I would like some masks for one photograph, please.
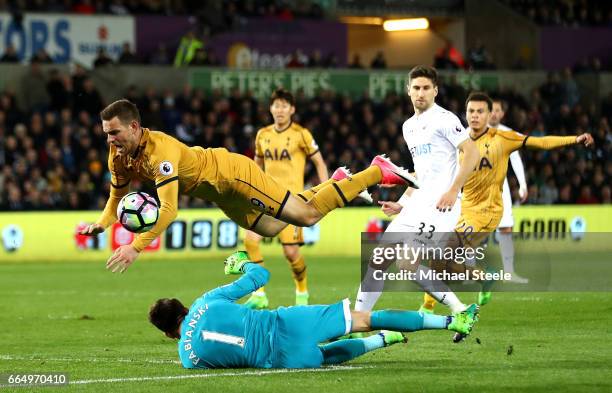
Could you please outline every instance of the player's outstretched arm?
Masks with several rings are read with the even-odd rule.
[[[588,132],[577,136],[555,136],[533,137],[530,136],[525,139],[523,143],[526,147],[530,148],[546,150],[550,150],[566,146],[577,144],[581,144],[587,147],[590,147],[594,145],[594,139]]]
[[[116,211],[121,198],[129,192],[129,183],[120,188],[111,185],[111,189],[110,194],[103,211],[98,220],[94,223],[89,225],[79,232],[83,235],[93,236],[103,232],[117,220]]]
[[[381,205],[381,209],[386,216],[390,217],[400,213],[403,207],[400,203],[401,202],[385,201],[378,201],[378,204]]]
[[[160,200],[160,208],[158,221],[152,229],[137,236],[131,244],[119,247],[111,257],[107,261],[106,268],[114,272],[124,272],[136,259],[141,251],[163,232],[177,216],[178,194],[179,188],[178,179],[162,186],[157,189],[158,196]]]
[[[238,251],[227,258],[225,262],[225,274],[245,274],[232,283],[215,289],[205,294],[207,301],[218,300],[223,300],[233,302],[251,293],[264,286],[269,281],[270,275],[269,271],[260,265],[251,262],[248,258],[248,254],[244,251]]]
[[[457,200],[457,197],[461,189],[472,173],[477,164],[479,156],[478,148],[473,140],[467,139],[459,145],[459,149],[463,152],[463,160],[458,170],[458,172],[450,188],[440,198],[436,206],[438,210],[443,212],[450,211]]]
[[[105,229],[103,226],[97,223],[95,223],[87,226],[80,231],[79,234],[83,235],[92,236],[102,233]]]

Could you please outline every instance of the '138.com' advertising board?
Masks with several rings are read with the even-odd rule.
[[[10,212],[0,213],[0,262],[38,262],[76,260],[105,261],[113,250],[122,245],[131,243],[134,235],[116,224],[97,237],[89,237],[77,234],[82,227],[98,218],[99,211],[76,212]],[[180,211],[176,220],[143,252],[142,259],[210,258],[221,258],[238,249],[243,248],[244,231],[217,209],[190,209]],[[584,233],[612,232],[612,224],[609,218],[612,213],[612,206],[526,206],[514,208],[515,226],[515,237],[530,240],[527,245],[539,249],[567,247],[587,242]],[[333,211],[312,228],[305,228],[303,253],[307,255],[348,256],[359,258],[361,250],[361,232],[383,232],[390,221],[378,208],[347,208]],[[266,255],[283,255],[278,238],[266,240],[262,245],[262,252]],[[602,244],[592,244],[596,249]],[[564,239],[572,239],[568,244]]]

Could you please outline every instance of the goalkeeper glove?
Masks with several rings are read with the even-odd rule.
[[[251,262],[246,251],[237,251],[225,259],[224,264],[224,272],[226,275],[235,274],[240,274],[244,273],[244,265]]]

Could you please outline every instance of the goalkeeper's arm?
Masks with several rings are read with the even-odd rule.
[[[209,292],[204,295],[207,301],[218,300],[224,300],[233,302],[249,294],[266,285],[270,277],[269,271],[265,268],[255,263],[249,262],[243,263],[241,271],[245,274],[232,283],[224,286],[219,287]]]

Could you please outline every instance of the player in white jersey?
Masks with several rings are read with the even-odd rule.
[[[517,275],[514,271],[514,246],[512,236],[514,221],[512,210],[512,199],[507,177],[503,185],[502,197],[503,203],[503,214],[498,229],[497,237],[499,244],[504,270],[506,272],[512,273],[512,282],[523,284],[528,283],[528,279]],[[510,163],[519,183],[519,197],[521,203],[526,201],[528,194],[524,167],[520,155],[518,151],[514,151],[510,156]],[[489,126],[502,130],[511,130],[510,128],[500,123],[505,114],[503,102],[499,99],[493,99],[493,107],[489,122]]]
[[[413,159],[415,172],[420,185],[418,191],[409,187],[398,202],[383,201],[379,203],[387,215],[398,214],[386,229],[385,234],[400,233],[411,233],[422,234],[431,239],[434,234],[443,236],[453,232],[460,215],[459,193],[464,184],[475,168],[478,158],[478,150],[456,115],[435,104],[435,98],[438,91],[436,69],[424,66],[417,66],[410,71],[408,91],[416,114],[403,124],[403,134]],[[360,286],[355,307],[358,312],[371,310],[381,294],[383,283],[370,281]],[[443,283],[436,283],[437,291],[429,290],[431,283],[416,281],[432,296],[450,307],[453,313],[464,311],[466,307]],[[458,165],[458,149],[464,152],[464,160],[462,165]],[[417,270],[428,270],[427,266],[418,266]],[[368,270],[364,280],[372,276]]]

